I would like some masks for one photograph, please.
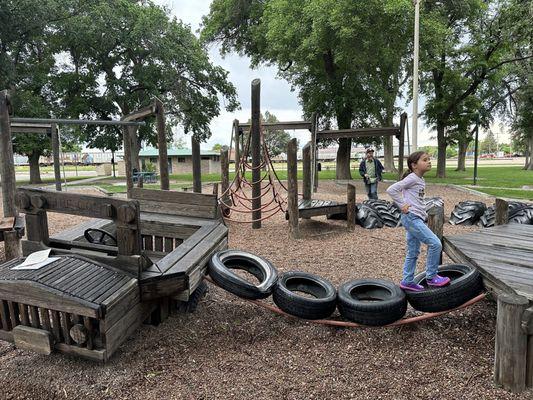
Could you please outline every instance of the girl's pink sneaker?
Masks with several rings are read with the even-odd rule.
[[[436,275],[431,279],[426,279],[427,285],[429,286],[440,287],[445,286],[450,283],[450,278],[446,277],[438,276],[440,275]]]
[[[424,290],[425,289],[424,286],[417,284],[413,282],[409,283],[406,283],[402,281],[400,283],[400,287],[401,289],[415,292],[419,292]]]

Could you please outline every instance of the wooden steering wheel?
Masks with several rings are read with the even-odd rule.
[[[107,231],[102,229],[94,228],[89,228],[84,231],[84,236],[86,240],[90,243],[97,244],[112,246],[117,246],[117,238]]]

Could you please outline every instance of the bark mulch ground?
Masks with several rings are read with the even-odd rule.
[[[72,398],[96,399],[349,399],[533,399],[531,390],[516,396],[495,387],[492,380],[496,307],[494,303],[484,300],[469,308],[403,327],[371,329],[346,329],[321,326],[277,315],[235,297],[210,284],[210,291],[195,313],[174,315],[158,327],[144,326],[128,339],[108,364],[101,365],[56,354],[46,357],[19,350],[9,343],[0,342],[0,399],[49,399]],[[321,275],[337,285],[351,279],[368,277],[399,280],[405,249],[403,228],[367,230],[357,227],[355,232],[346,232],[343,221],[327,221],[323,216],[301,222],[302,240],[288,239],[287,224],[282,214],[264,222],[261,230],[253,230],[246,224],[230,223],[230,247],[253,252],[272,261],[280,271],[301,270]],[[490,200],[442,186],[428,186],[428,196],[443,196],[448,217],[456,202],[468,199]],[[321,182],[316,198],[344,201],[346,188],[331,182]],[[54,230],[63,229],[81,220],[51,214],[49,226]],[[445,234],[463,233],[476,227],[457,227],[445,224]],[[358,182],[358,202],[364,199],[362,187]],[[381,184],[380,198],[389,198],[382,191],[387,185]],[[424,253],[418,265],[423,269]]]

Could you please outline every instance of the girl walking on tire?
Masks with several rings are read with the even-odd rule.
[[[423,175],[431,169],[431,162],[430,157],[426,152],[418,151],[411,154],[407,160],[408,169],[404,174],[402,179],[389,187],[387,192],[402,211],[401,222],[406,231],[407,252],[403,269],[403,278],[399,286],[406,291],[424,291],[424,286],[414,283],[414,276],[421,243],[427,244],[428,248],[426,264],[426,281],[428,286],[438,287],[445,286],[450,282],[450,278],[437,275],[438,268],[442,246],[440,240],[426,225],[427,215],[424,202],[425,190],[425,182]]]

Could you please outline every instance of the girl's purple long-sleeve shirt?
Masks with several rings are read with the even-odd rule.
[[[427,217],[424,200],[425,194],[425,180],[414,173],[411,173],[403,179],[393,184],[386,190],[396,204],[401,208],[408,203],[409,207],[409,212],[413,213],[421,218],[425,221]]]

